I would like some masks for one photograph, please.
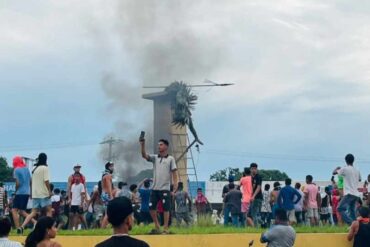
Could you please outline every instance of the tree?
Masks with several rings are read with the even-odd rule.
[[[0,157],[0,181],[2,182],[6,182],[13,181],[13,169],[9,167],[7,162],[6,158],[2,157]]]
[[[239,168],[235,168],[230,167],[223,169],[216,172],[210,175],[210,180],[213,181],[227,181],[230,175],[234,176],[235,181],[239,181],[242,176],[242,170],[241,172]],[[287,178],[289,178],[287,174],[278,170],[266,170],[260,169],[262,170],[258,170],[258,172],[261,176],[263,181],[283,181]]]

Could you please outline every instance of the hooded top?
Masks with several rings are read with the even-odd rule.
[[[15,156],[13,159],[13,167],[14,169],[26,167],[26,165],[22,157],[20,156]]]

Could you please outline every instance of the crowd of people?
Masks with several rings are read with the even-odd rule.
[[[153,179],[147,178],[137,184],[128,184],[124,182],[113,183],[114,164],[110,162],[106,163],[104,173],[92,192],[88,193],[85,176],[81,173],[81,165],[74,166],[74,173],[69,176],[67,190],[60,190],[51,183],[46,153],[40,153],[31,172],[20,155],[13,158],[13,163],[16,192],[9,201],[4,190],[0,185],[0,216],[10,209],[11,214],[6,218],[1,218],[0,224],[4,225],[0,238],[6,238],[12,225],[21,235],[26,227],[33,228],[25,243],[25,247],[36,246],[43,241],[53,243],[44,246],[61,246],[55,242],[50,242],[55,236],[58,229],[78,230],[92,228],[106,228],[110,222],[116,234],[110,239],[98,245],[100,247],[129,243],[136,240],[121,237],[126,235],[134,224],[155,224],[150,234],[170,234],[169,227],[175,221],[177,226],[189,226],[203,217],[210,218],[215,224],[222,223],[226,226],[271,228],[261,236],[261,242],[268,243],[275,241],[283,242],[282,246],[293,246],[295,238],[295,232],[292,226],[301,225],[313,226],[326,225],[341,225],[346,224],[350,226],[349,238],[359,242],[370,241],[369,207],[370,201],[367,191],[370,175],[362,188],[362,197],[358,189],[361,178],[359,171],[354,167],[354,155],[348,154],[345,158],[346,166],[334,168],[331,184],[322,188],[316,185],[312,175],[307,175],[305,184],[295,183],[293,188],[291,179],[286,179],[284,188],[279,182],[274,182],[272,188],[268,182],[264,184],[258,172],[258,165],[254,162],[244,169],[243,176],[237,184],[233,176],[229,176],[229,183],[225,185],[221,195],[223,199],[222,219],[217,210],[213,210],[202,189],[198,188],[196,196],[193,200],[179,179],[175,158],[168,154],[168,141],[163,139],[158,142],[158,154],[150,155],[145,151],[145,139],[140,139],[141,155],[147,161],[153,164]],[[134,246],[148,246],[143,241]],[[32,201],[32,209],[28,210],[30,201]],[[15,244],[10,246],[20,246]]]
[[[286,178],[284,188],[278,181],[273,183],[272,190],[269,183],[265,183],[264,188],[262,188],[262,180],[258,172],[258,165],[254,162],[249,167],[244,169],[243,175],[238,186],[231,175],[229,178],[229,183],[223,189],[222,197],[224,198],[224,225],[265,227],[269,227],[274,218],[276,209],[284,209],[287,213],[288,218],[290,225],[305,225],[310,226],[329,225],[341,225],[346,224],[351,225],[356,219],[356,210],[362,206],[369,207],[370,203],[367,187],[370,180],[370,174],[364,183],[363,188],[359,188],[359,182],[361,182],[360,172],[353,166],[354,158],[353,154],[348,154],[345,158],[347,165],[343,167],[337,167],[333,172],[330,184],[322,188],[315,184],[314,180],[312,175],[306,175],[306,184],[295,183],[293,188],[291,178]]]

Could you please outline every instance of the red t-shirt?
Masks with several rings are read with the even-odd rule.
[[[249,203],[251,199],[253,191],[252,186],[252,177],[250,176],[244,176],[246,177],[242,177],[240,181],[240,189],[243,195],[242,200],[242,202]]]
[[[80,182],[85,185],[85,178],[81,173],[79,174],[74,174],[70,175],[72,176],[71,183],[71,185],[75,183],[76,183],[76,177],[79,176],[80,178]]]

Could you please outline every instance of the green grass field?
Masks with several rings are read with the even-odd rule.
[[[261,233],[267,230],[265,229],[252,228],[250,227],[246,228],[242,228],[226,227],[220,225],[218,226],[205,226],[177,227],[171,227],[170,229],[171,233],[176,234],[215,234],[238,233]],[[326,226],[324,227],[295,227],[296,233],[348,233],[348,227],[334,227]],[[112,234],[112,229],[92,229],[90,230],[84,230],[76,231],[62,230],[58,232],[58,235],[71,236],[108,236]],[[153,224],[148,226],[136,226],[132,229],[131,234],[134,235],[144,235],[148,234],[153,227]],[[25,235],[29,233],[29,231],[25,231]],[[15,232],[12,233],[15,235]]]

